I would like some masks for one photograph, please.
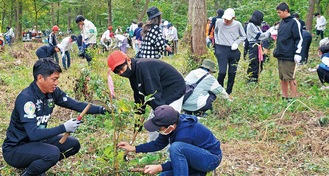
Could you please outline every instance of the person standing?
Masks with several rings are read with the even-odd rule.
[[[8,44],[8,46],[11,46],[13,40],[15,36],[15,35],[12,28],[9,26],[7,26],[6,28],[7,32],[3,35],[5,35],[5,39]]]
[[[135,42],[135,55],[138,53],[141,46],[142,39],[142,35],[141,33],[143,29],[142,26],[143,28],[143,22],[139,22],[138,24],[138,28],[136,28],[134,32]]]
[[[186,176],[190,175],[201,176],[205,176],[209,172],[215,170],[221,162],[222,158],[222,152],[220,142],[209,129],[198,121],[197,117],[192,115],[180,114],[173,108],[167,105],[163,105],[156,108],[154,112],[155,117],[144,123],[145,129],[150,132],[159,131],[160,134],[155,141],[153,141],[135,146],[131,146],[126,142],[119,142],[117,146],[129,152],[144,153],[159,151],[166,147],[170,143],[169,152],[170,160],[162,164],[146,165],[144,168],[144,173],[153,175],[161,172],[160,176]]]
[[[248,43],[249,57],[249,65],[247,70],[248,82],[248,83],[252,83],[253,82],[257,83],[259,79],[259,75],[263,68],[263,55],[261,42],[262,40],[270,38],[271,34],[270,32],[274,30],[274,28],[270,28],[265,32],[263,32],[260,26],[263,21],[264,14],[260,11],[259,10],[255,10],[252,15],[251,19],[250,19],[246,30]]]
[[[60,75],[62,71],[58,63],[51,58],[46,59],[41,59],[37,60],[33,67],[33,73],[34,81],[26,88],[20,92],[16,99],[14,108],[11,115],[11,119],[7,130],[6,137],[2,145],[3,157],[6,162],[11,166],[17,168],[27,168],[23,171],[22,176],[29,176],[42,175],[59,161],[76,154],[80,148],[80,143],[75,137],[69,136],[64,144],[58,143],[62,137],[64,132],[75,132],[82,122],[74,118],[67,121],[63,124],[58,125],[51,128],[47,128],[53,110],[56,105],[77,111],[82,112],[87,105],[87,103],[77,101],[71,98],[58,87]],[[87,114],[105,114],[105,107],[92,105]]]
[[[241,53],[238,48],[239,44],[245,41],[246,37],[245,31],[241,23],[235,20],[235,11],[231,8],[226,9],[222,18],[217,20],[215,28],[215,56],[216,56],[219,68],[218,78],[217,78],[222,87],[224,87],[224,81],[227,71],[228,73],[228,79],[227,83],[226,92],[230,95],[232,92],[235,78],[237,69],[238,61],[239,63]]]
[[[178,44],[178,35],[177,30],[173,25],[172,23],[168,23],[168,43],[172,43],[172,50],[171,54],[174,55],[172,54],[177,54]]]
[[[220,9],[218,9],[217,12],[217,16],[216,16],[212,18],[210,26],[208,32],[208,36],[210,39],[212,33],[214,35],[213,38],[212,42],[213,46],[215,45],[216,33],[215,35],[214,31],[216,24],[217,20],[222,18],[223,14],[224,14],[224,10]]]
[[[142,39],[142,44],[138,54],[137,53],[137,58],[147,58],[160,59],[161,57],[161,52],[162,54],[165,50],[171,52],[173,52],[172,51],[171,47],[167,44],[165,43],[165,39],[163,38],[161,30],[159,26],[161,21],[161,14],[162,14],[157,7],[153,6],[147,10],[148,20],[148,21],[144,26],[142,33],[143,41]]]
[[[130,58],[124,53],[120,51],[114,51],[109,55],[108,60],[108,65],[113,72],[121,76],[129,79],[131,87],[134,93],[134,99],[136,104],[144,105],[145,101],[145,96],[152,96],[154,99],[150,101],[146,102],[154,111],[158,106],[166,104],[171,106],[176,109],[179,113],[182,108],[183,98],[185,94],[186,85],[183,77],[174,67],[167,63],[157,59],[148,58],[144,58],[138,59]],[[145,105],[139,108],[137,113],[141,114],[145,114]],[[150,140],[153,140],[157,137],[158,133],[149,133]],[[153,118],[153,112],[151,111],[149,118]]]
[[[58,40],[56,35],[59,30],[60,30],[58,26],[56,25],[52,27],[52,31],[49,35],[48,37],[48,41],[49,45],[53,46],[57,46],[55,45],[59,44]],[[56,60],[57,63],[59,63],[59,59],[56,51],[52,57]]]
[[[317,41],[319,34],[322,40],[324,37],[324,30],[326,29],[326,25],[327,23],[325,17],[323,16],[318,12],[313,15],[316,17],[316,26],[315,24],[316,33],[317,37],[316,35],[316,39]]]
[[[71,50],[73,42],[76,42],[77,41],[77,37],[74,35],[70,35],[72,36],[66,37],[62,40],[61,44],[63,48],[63,51],[61,51],[62,55],[62,63],[63,67],[65,70],[69,68],[71,63],[70,61],[71,61],[70,57],[70,53],[69,51]]]
[[[95,26],[91,21],[87,20],[84,16],[80,15],[79,14],[76,18],[76,22],[78,25],[82,27],[83,44],[85,49],[84,57],[85,57],[89,65],[92,60],[92,58],[91,54],[88,53],[88,49],[89,50],[95,47],[96,47],[97,28]]]
[[[272,55],[278,59],[278,64],[279,76],[281,84],[282,100],[288,100],[297,96],[297,89],[296,72],[298,63],[301,61],[302,42],[303,42],[301,25],[297,19],[290,15],[290,12],[288,4],[282,1],[276,8],[278,15],[281,19],[278,30],[276,43],[276,47]],[[290,87],[290,96],[288,93]]]
[[[193,114],[198,116],[202,116],[208,110],[212,110],[212,104],[219,94],[223,99],[228,99],[228,95],[223,87],[219,84],[217,80],[212,74],[216,72],[215,68],[215,64],[212,60],[204,59],[201,66],[196,69],[191,71],[185,78],[185,83],[191,85],[197,82],[202,78],[204,78],[197,85],[194,89],[193,93],[189,96],[183,104],[183,109],[186,114]]]

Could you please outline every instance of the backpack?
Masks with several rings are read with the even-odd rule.
[[[209,73],[207,73],[199,79],[196,83],[190,84],[186,84],[186,89],[183,101],[184,102],[192,95],[194,90],[197,86]]]

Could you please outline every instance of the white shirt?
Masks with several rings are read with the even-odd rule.
[[[316,20],[316,24],[315,28],[318,30],[322,30],[322,31],[326,29],[326,22],[327,24],[325,17],[323,16],[319,16],[321,17],[317,17]]]
[[[97,29],[94,24],[90,21],[86,19],[84,21],[82,32],[82,36],[84,37],[84,41],[86,44],[95,43],[96,43]]]

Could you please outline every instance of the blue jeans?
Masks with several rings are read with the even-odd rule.
[[[63,68],[66,69],[70,67],[70,55],[69,51],[65,51],[65,54],[62,58],[62,60]],[[67,56],[67,61],[66,59]]]
[[[182,142],[175,142],[170,145],[169,151],[170,155],[171,163],[173,170],[165,171],[160,174],[160,176],[185,176],[190,175],[201,176],[205,176],[207,172],[214,170],[218,167],[222,159],[222,155],[216,155],[211,153],[207,150],[198,147],[193,145]]]
[[[11,37],[7,35],[6,34],[5,39],[8,44],[8,46],[11,46]]]

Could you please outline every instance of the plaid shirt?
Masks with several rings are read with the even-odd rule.
[[[138,56],[138,58],[153,58],[157,59],[161,58],[161,52],[163,52],[165,50],[166,46],[165,39],[163,38],[161,29],[157,26],[159,25],[154,25],[148,32],[144,38],[143,37],[142,43]]]

